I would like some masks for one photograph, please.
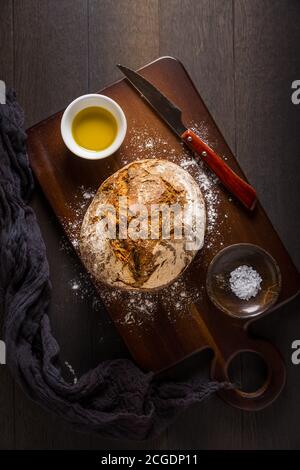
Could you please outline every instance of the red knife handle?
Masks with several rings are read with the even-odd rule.
[[[241,178],[197,135],[192,130],[188,129],[180,136],[186,144],[199,155],[205,164],[215,173],[226,188],[246,207],[250,210],[254,209],[257,199],[256,190]]]

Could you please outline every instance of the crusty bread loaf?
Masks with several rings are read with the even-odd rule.
[[[205,204],[199,187],[190,174],[174,163],[165,160],[152,159],[133,162],[119,170],[102,183],[96,194],[85,215],[81,228],[80,247],[82,258],[87,268],[95,278],[112,286],[128,289],[151,290],[165,286],[175,280],[190,263],[198,250],[203,245],[206,219]],[[123,213],[119,208],[119,196],[129,203],[127,226],[138,221],[138,214],[130,209],[135,204],[143,204],[148,208],[148,215],[155,204],[170,206],[174,205],[196,209],[198,221],[197,228],[197,236],[198,244],[197,248],[188,249],[186,236],[180,239],[175,235],[177,228],[183,224],[182,217],[170,217],[170,238],[165,238],[162,225],[162,219],[160,215],[154,230],[152,224],[154,220],[147,217],[145,229],[149,229],[148,237],[143,239],[132,236],[124,239],[120,238]],[[116,235],[113,239],[108,237],[103,227],[104,215],[108,221],[116,221],[117,227]],[[114,215],[107,208],[113,206],[116,210]]]

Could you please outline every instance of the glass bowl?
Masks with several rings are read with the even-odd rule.
[[[281,287],[281,275],[280,270],[275,260],[267,251],[256,245],[244,243],[239,243],[227,247],[222,250],[214,257],[209,266],[207,274],[206,285],[207,292],[211,300],[217,308],[234,317],[245,318],[250,318],[258,316],[272,307],[276,302],[280,293]],[[256,270],[262,279],[260,286],[261,288],[255,297],[252,297],[248,300],[243,300],[236,296],[231,290],[229,281],[231,272],[241,265],[246,265],[251,267]]]

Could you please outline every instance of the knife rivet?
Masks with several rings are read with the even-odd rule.
[[[188,142],[192,142],[193,139],[192,136],[188,136],[187,139]]]
[[[203,157],[206,157],[207,156],[207,152],[205,151],[203,151],[202,154]]]

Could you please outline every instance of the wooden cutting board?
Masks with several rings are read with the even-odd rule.
[[[256,409],[266,406],[280,393],[285,381],[285,368],[280,355],[268,342],[256,340],[248,336],[247,329],[249,322],[229,317],[212,305],[205,291],[206,272],[210,261],[219,250],[233,243],[246,242],[257,244],[267,250],[277,260],[282,276],[282,292],[272,311],[298,295],[300,287],[300,276],[260,203],[253,213],[249,213],[224,190],[207,171],[195,166],[192,161],[192,155],[126,81],[122,80],[100,92],[118,101],[125,113],[128,123],[128,132],[121,149],[105,161],[87,161],[74,156],[66,148],[60,134],[61,111],[28,130],[28,153],[33,170],[48,200],[79,256],[78,236],[85,211],[93,195],[103,180],[130,161],[143,158],[164,158],[174,161],[190,171],[203,190],[206,201],[209,221],[205,245],[185,274],[172,286],[153,294],[131,294],[109,289],[97,283],[96,287],[136,363],[145,370],[161,371],[197,351],[209,348],[213,350],[212,377],[218,380],[228,380],[227,371],[231,359],[239,352],[245,350],[258,352],[266,361],[269,372],[266,384],[254,394],[247,394],[237,390],[222,392],[223,398],[233,405],[241,408]],[[140,73],[147,78],[182,109],[184,123],[195,128],[200,135],[239,174],[244,176],[229,148],[182,64],[173,58],[163,57],[141,69]]]

